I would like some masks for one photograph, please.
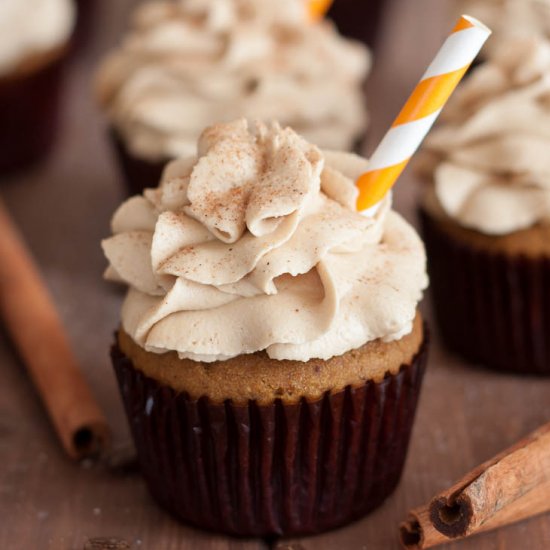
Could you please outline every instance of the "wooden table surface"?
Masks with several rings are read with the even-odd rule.
[[[66,94],[61,139],[50,160],[38,168],[2,183],[0,191],[37,260],[56,301],[86,375],[112,425],[116,445],[127,443],[129,435],[107,353],[117,321],[122,294],[100,279],[105,263],[98,241],[109,234],[109,217],[123,197],[101,118],[90,95],[91,77],[98,58],[115,42],[125,22],[133,0],[96,0],[100,9],[92,40],[72,65]],[[114,471],[98,464],[72,464],[62,453],[35,392],[4,333],[0,334],[0,550],[23,550],[99,548],[89,542],[110,536],[125,541],[131,549],[161,550],[192,549],[258,549],[270,546],[262,541],[243,541],[214,536],[180,525],[153,504],[137,471]],[[526,379],[499,375],[469,367],[441,350],[434,332],[430,366],[425,381],[407,463],[400,486],[379,510],[347,528],[317,537],[271,543],[273,549],[313,550],[346,549],[391,550],[399,548],[396,528],[409,509],[424,502],[479,463],[487,459],[550,418],[550,380]],[[454,21],[446,13],[449,0],[393,0],[388,10],[369,93],[372,116],[371,140],[378,141]],[[446,547],[459,550],[513,550],[550,548],[550,517],[544,516]],[[401,179],[396,195],[396,207],[412,221],[417,187],[409,173]]]

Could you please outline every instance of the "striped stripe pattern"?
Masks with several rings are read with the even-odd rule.
[[[312,21],[318,21],[322,19],[331,7],[333,0],[307,0],[308,12]]]
[[[424,139],[451,95],[491,33],[487,27],[475,19],[468,16],[462,16],[431,64],[371,158],[368,171],[357,180],[358,189],[357,210],[361,212],[368,210],[382,200],[398,178]]]

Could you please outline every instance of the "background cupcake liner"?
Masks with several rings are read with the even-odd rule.
[[[75,30],[73,38],[73,46],[76,51],[78,51],[85,47],[91,40],[93,33],[93,29],[95,25],[97,16],[98,6],[97,4],[99,0],[76,0],[76,6],[77,10]]]
[[[371,48],[375,46],[377,38],[380,34],[380,28],[383,12],[386,4],[386,0],[338,0],[332,4],[331,8],[328,15],[336,24],[341,34],[345,36],[359,40],[363,42]]]
[[[427,355],[427,346],[425,341],[413,363],[402,367],[397,375],[389,375],[380,383],[369,382],[358,388],[349,388],[331,395],[328,391],[320,400],[286,405],[280,400],[271,405],[260,405],[254,401],[240,407],[229,401],[219,405],[204,398],[194,400],[154,381],[138,371],[115,344],[111,355],[143,472],[151,492],[160,504],[180,519],[199,527],[239,536],[293,535],[319,532],[340,526],[362,516],[380,504],[398,484],[405,459]]]
[[[434,307],[442,339],[448,348],[469,360],[497,370],[527,374],[550,375],[550,258],[537,259],[520,256],[510,257],[500,253],[491,254],[456,241],[441,229],[439,223],[421,210],[421,223],[428,255],[428,263]]]
[[[141,194],[145,188],[157,187],[160,181],[164,168],[170,159],[166,159],[161,161],[149,161],[138,157],[132,154],[126,146],[123,140],[113,128],[110,132],[111,141],[113,145],[126,189],[129,195]]]
[[[53,60],[43,67],[31,73],[11,78],[0,78],[0,172],[5,174],[28,166],[41,160],[49,153],[57,137],[60,99],[66,52],[61,52],[57,59]]]

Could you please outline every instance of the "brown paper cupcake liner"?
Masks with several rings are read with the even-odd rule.
[[[348,37],[361,41],[371,48],[375,46],[376,42],[380,35],[380,31],[383,13],[386,5],[386,0],[339,0],[333,3],[328,15],[336,24],[341,34]]]
[[[115,130],[111,129],[109,133],[128,195],[141,194],[145,188],[157,187],[160,181],[164,168],[171,159],[165,159],[158,161],[151,161],[140,158],[132,154],[126,146],[123,140]]]
[[[510,256],[500,253],[489,253],[458,242],[447,234],[428,214],[421,210],[420,216],[428,257],[433,303],[441,337],[448,348],[470,361],[496,370],[523,374],[550,375],[550,258],[529,258],[525,256]]]
[[[340,526],[362,516],[382,503],[398,484],[405,459],[426,361],[427,345],[425,341],[411,365],[404,365],[396,375],[388,375],[379,383],[370,381],[357,388],[348,387],[337,393],[326,392],[320,400],[286,404],[279,400],[270,405],[261,405],[254,401],[242,406],[230,402],[214,403],[205,398],[194,400],[143,375],[115,344],[111,354],[143,473],[151,492],[160,504],[181,520],[204,529],[240,536],[296,535],[320,532]]]
[[[77,15],[76,16],[76,23],[73,38],[73,47],[75,52],[78,52],[85,48],[91,41],[97,17],[98,5],[98,0],[76,0]]]
[[[61,89],[66,55],[65,51],[56,58],[43,67],[28,74],[0,79],[0,173],[5,174],[24,168],[41,160],[49,153],[57,136]]]

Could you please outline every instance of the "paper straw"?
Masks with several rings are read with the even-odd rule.
[[[357,210],[363,212],[380,202],[392,187],[422,142],[442,110],[449,98],[490,35],[491,30],[473,17],[463,15],[447,39],[380,144],[373,154],[369,163],[369,170],[356,181],[358,189]]]
[[[318,21],[322,19],[326,14],[330,8],[334,0],[307,0],[308,11],[312,21]]]

